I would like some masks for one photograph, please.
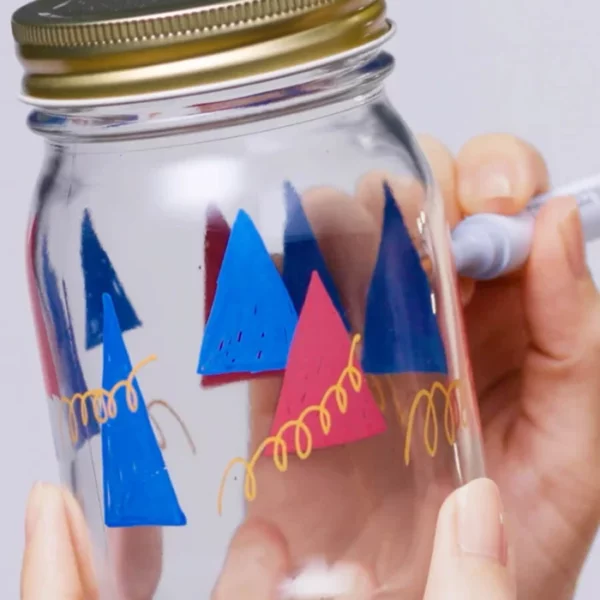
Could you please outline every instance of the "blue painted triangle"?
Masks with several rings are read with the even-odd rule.
[[[301,203],[301,198],[290,182],[284,183],[287,219],[284,236],[283,280],[293,301],[297,314],[301,313],[313,271],[317,272],[329,295],[347,330],[350,331],[350,326],[339,295],[334,282],[329,272],[310,224]]]
[[[138,401],[138,408],[134,413],[128,407],[125,386],[121,387],[114,395],[118,413],[101,426],[105,522],[108,527],[125,527],[146,525],[159,526],[184,526],[187,521],[181,509],[148,416],[146,405],[137,381],[134,378],[133,385]],[[119,382],[126,380],[130,376],[132,366],[123,339],[113,302],[107,293],[102,296],[104,309],[103,389],[110,390]]]
[[[89,211],[85,209],[81,230],[81,261],[84,280],[86,304],[86,349],[90,349],[102,344],[103,326],[103,317],[102,294],[108,293],[113,299],[117,316],[123,332],[131,330],[142,325],[116,273],[108,255],[102,246],[94,229]]]
[[[377,374],[415,372],[448,373],[444,348],[437,322],[432,306],[431,290],[427,277],[390,188],[385,184],[385,205],[382,237],[377,261],[367,298],[362,365],[366,373]]]
[[[217,282],[215,298],[204,333],[197,372],[204,375],[218,375],[228,373],[253,373],[285,369],[291,341],[297,322],[297,313],[274,263],[269,255],[259,234],[247,213],[240,210],[234,222]]]
[[[65,307],[67,332],[67,342],[65,361],[66,365],[70,365],[70,373],[69,380],[71,384],[68,394],[70,396],[76,393],[83,393],[88,390],[78,353],[73,327],[65,281],[63,280],[62,284]],[[84,426],[81,422],[81,414],[78,410],[78,421],[82,435],[80,435],[76,444],[76,448],[80,447],[86,439],[89,439],[99,433],[100,427],[95,417],[91,399],[86,400],[87,407],[88,423]]]
[[[55,332],[56,350],[60,353],[60,348],[64,347],[67,331],[66,317],[60,293],[57,276],[50,261],[47,243],[47,239],[44,238],[42,244],[42,276],[44,284],[45,302]]]
[[[66,364],[70,371],[71,377],[69,377],[70,385],[72,389],[71,394],[79,392],[82,393],[86,391],[87,387],[82,370],[78,355],[74,334],[70,309],[68,302],[68,296],[65,282],[63,279],[62,285],[65,308],[65,320],[66,324],[65,347],[61,349],[67,359]]]
[[[44,284],[47,310],[53,327],[59,384],[61,394],[69,398],[77,393],[84,393],[87,389],[78,354],[69,309],[66,288],[64,281],[62,283],[64,303],[61,295],[57,276],[50,262],[46,237],[42,243],[42,273]],[[99,432],[99,426],[94,417],[91,400],[87,399],[86,403],[88,422],[84,427],[81,417],[81,409],[78,405],[75,412],[78,433],[75,448],[79,448],[87,440]],[[69,408],[65,405],[65,416]]]

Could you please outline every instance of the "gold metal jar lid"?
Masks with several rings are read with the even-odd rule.
[[[392,27],[386,19],[386,0],[37,0],[16,11],[12,20],[12,28],[21,61],[25,68],[23,93],[31,99],[69,102],[155,94],[264,76],[275,71],[292,68],[352,51],[383,38]]]

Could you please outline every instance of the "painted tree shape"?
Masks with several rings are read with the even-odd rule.
[[[93,226],[89,211],[85,209],[81,231],[81,261],[84,278],[86,305],[86,350],[102,345],[103,323],[103,314],[102,295],[107,292],[114,300],[115,307],[123,332],[134,329],[142,325],[117,275],[108,255],[101,244]]]
[[[218,279],[231,233],[230,227],[221,212],[215,206],[209,206],[206,218],[206,224],[204,254],[205,298],[205,324],[207,323],[213,306],[216,293]],[[218,375],[205,375],[201,377],[201,387],[214,387],[231,383],[263,377],[278,372],[247,373],[229,373]]]
[[[121,385],[114,395],[116,406],[116,416],[107,420],[101,427],[105,524],[110,527],[153,526],[181,526],[187,523],[186,517],[181,509],[148,416],[147,407],[136,378],[131,384],[137,399],[137,410],[132,411],[127,402],[127,386]],[[104,311],[103,320],[104,333],[103,388],[109,392],[120,382],[126,381],[133,370],[119,325],[114,304],[109,294],[103,294]]]
[[[369,389],[364,375],[358,365],[358,356],[350,357],[352,345],[343,322],[318,274],[313,271],[303,309],[294,336],[277,408],[270,431],[270,436],[280,436],[289,453],[297,453],[296,440],[296,427],[291,423],[300,421],[305,424],[310,433],[310,443],[305,433],[300,433],[299,439],[302,453],[306,450],[307,444],[316,449],[348,444],[381,434],[386,430],[386,423]],[[341,386],[347,392],[347,404],[345,412],[340,410],[332,386]],[[324,431],[320,421],[320,411],[313,407],[323,406],[330,413],[331,425],[329,432]],[[357,391],[352,385],[350,375],[343,376],[351,360],[360,378],[360,386]],[[264,455],[272,455],[275,447],[270,444],[265,450]]]
[[[284,187],[287,216],[284,237],[283,280],[289,292],[297,312],[301,313],[313,271],[318,273],[336,309],[342,318],[346,328],[349,332],[351,328],[346,315],[338,291],[330,274],[307,216],[302,205],[300,196],[290,182],[285,182]]]
[[[236,217],[219,275],[214,303],[205,329],[197,371],[203,375],[219,375],[227,373],[257,373],[285,369],[290,344],[297,321],[297,316],[291,300],[278,272],[259,234],[247,213],[241,210]]]
[[[60,395],[71,397],[75,394],[87,392],[87,385],[81,367],[74,336],[70,313],[68,308],[65,282],[62,283],[64,302],[60,292],[57,276],[50,262],[47,243],[44,237],[42,249],[42,270],[48,310],[55,334],[54,339],[56,347],[57,368],[59,380]],[[95,419],[91,400],[86,398],[86,406],[88,417],[87,424],[83,424],[81,416],[81,407],[77,404],[75,415],[77,426],[77,439],[74,444],[77,449],[87,440],[99,432],[99,425]],[[65,415],[68,409],[65,405]]]
[[[389,185],[384,185],[385,200],[383,228],[378,257],[367,298],[362,366],[367,374],[385,374],[411,372],[448,373],[444,347],[432,303],[432,292],[428,280]]]

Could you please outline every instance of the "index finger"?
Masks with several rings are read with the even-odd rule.
[[[384,183],[389,184],[395,196],[401,203],[401,209],[408,221],[407,226],[411,230],[411,223],[422,209],[426,198],[426,191],[422,182],[411,176],[400,176],[384,171],[374,170],[364,175],[357,184],[356,196],[375,218],[377,223],[381,222],[384,200]],[[444,210],[446,219],[452,229],[460,221],[461,213],[456,197],[455,164],[454,157],[448,148],[437,139],[429,135],[421,134],[417,138],[419,146],[428,163],[444,204]]]
[[[458,184],[458,199],[460,207],[465,214],[488,212],[503,214],[515,214],[523,210],[532,197],[547,190],[549,183],[548,171],[543,157],[532,145],[514,136],[506,134],[490,134],[475,137],[468,141],[457,155],[456,164]]]
[[[71,536],[71,525],[65,501],[60,489],[50,485],[38,484],[31,493],[27,509],[26,526],[26,543],[21,576],[21,600],[38,600],[43,597],[52,600],[83,600],[87,597],[93,597],[93,590],[85,590]]]

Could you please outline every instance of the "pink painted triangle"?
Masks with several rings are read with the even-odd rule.
[[[346,328],[317,273],[313,271],[304,304],[292,342],[279,400],[270,433],[274,437],[286,423],[298,419],[307,407],[320,404],[328,389],[335,384],[348,364],[351,348],[351,343]],[[361,386],[359,392],[355,392],[348,377],[344,378],[343,385],[348,394],[348,404],[346,413],[342,414],[337,406],[335,393],[330,394],[326,406],[331,414],[331,428],[328,434],[323,433],[317,412],[309,413],[303,421],[312,433],[313,449],[324,448],[348,444],[383,433],[386,429],[386,423],[369,389],[358,358],[354,356],[353,363],[360,372]],[[283,435],[289,453],[296,453],[295,427],[289,426]],[[265,449],[264,455],[273,455],[273,444]],[[305,448],[305,437],[301,435],[301,448]]]
[[[216,206],[212,205],[207,209],[204,255],[205,299],[205,324],[207,323],[215,298],[218,279],[231,231],[230,227],[223,215]],[[234,373],[202,376],[200,384],[202,388],[210,388],[237,382],[256,379],[279,373],[281,371],[271,371],[256,373]]]

